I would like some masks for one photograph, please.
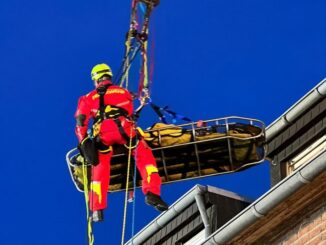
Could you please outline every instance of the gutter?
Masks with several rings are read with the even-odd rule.
[[[201,195],[208,191],[206,186],[196,185],[174,203],[167,211],[163,213],[145,227],[126,243],[125,245],[139,245],[146,241],[150,237],[163,227],[174,218],[179,214],[183,212],[186,207],[187,207],[196,200],[196,196]]]
[[[209,219],[206,210],[204,200],[204,198],[202,194],[197,194],[196,193],[195,198],[201,217],[202,221],[204,225],[205,233],[205,238],[209,237],[212,233],[212,231],[211,227],[209,223]]]
[[[211,235],[211,236],[201,243],[201,245],[208,245],[225,244],[256,221],[265,216],[268,212],[303,186],[309,183],[317,176],[326,170],[326,151],[318,157],[312,160],[307,164],[301,167],[291,175],[284,179],[275,186],[256,201],[232,219]]]
[[[276,135],[286,127],[291,124],[304,112],[308,109],[319,100],[325,97],[326,95],[326,78],[325,78],[298,101],[277,119],[269,125],[266,129],[266,142],[268,142],[272,140]]]

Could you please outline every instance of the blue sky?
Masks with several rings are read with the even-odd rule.
[[[108,62],[116,72],[122,60],[124,39],[128,26],[130,11],[130,0],[96,0],[65,1],[37,0],[31,1],[1,0],[0,5],[0,64],[1,81],[0,85],[1,125],[2,132],[1,155],[2,170],[1,187],[1,208],[2,212],[0,244],[83,244],[85,239],[85,207],[82,193],[77,192],[71,181],[65,162],[65,153],[77,144],[74,132],[75,121],[73,117],[78,97],[93,89],[89,71],[95,63]],[[326,31],[325,1],[281,0],[269,1],[173,0],[161,0],[161,4],[154,11],[151,22],[152,34],[155,39],[155,66],[152,93],[152,100],[159,105],[168,105],[174,110],[195,120],[208,119],[233,115],[251,117],[263,120],[267,126],[325,77]],[[269,189],[269,164],[263,164],[238,173],[163,186],[163,195],[168,203],[172,203],[195,184],[210,184],[255,199]],[[123,193],[109,195],[109,207],[106,212],[106,222],[94,225],[95,244],[120,244],[123,207]],[[142,192],[136,191],[136,232],[159,214],[145,205]],[[143,113],[140,123],[145,129],[158,119],[148,107]],[[137,71],[133,71],[130,78],[134,84],[137,80]],[[126,238],[130,237],[130,223],[129,219]]]

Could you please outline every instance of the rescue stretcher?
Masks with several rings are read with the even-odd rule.
[[[266,154],[265,145],[265,126],[262,121],[255,119],[233,116],[228,117],[189,123],[180,125],[173,125],[158,123],[154,125],[144,132],[144,139],[152,149],[154,155],[156,159],[159,172],[163,184],[178,181],[235,172],[263,162]],[[126,186],[126,182],[128,155],[128,150],[122,146],[113,146],[114,152],[111,162],[111,171],[110,184],[107,191],[112,192],[124,190]],[[66,159],[71,177],[78,191],[83,191],[83,176],[82,165],[84,160],[75,147],[66,154]],[[140,175],[136,173],[136,187],[141,187],[141,182]],[[129,187],[133,188],[133,176],[129,176]],[[88,171],[90,174],[90,166],[88,166]]]

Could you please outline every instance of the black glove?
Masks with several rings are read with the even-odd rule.
[[[86,138],[82,140],[78,146],[78,148],[81,154],[85,159],[87,163],[93,165],[93,166],[97,166],[99,162],[98,156],[98,152],[94,141],[91,138],[87,137]]]

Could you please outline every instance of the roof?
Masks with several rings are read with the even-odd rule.
[[[177,216],[182,213],[186,210],[188,206],[197,201],[198,195],[203,195],[207,193],[211,193],[243,202],[250,203],[253,201],[245,197],[239,196],[238,194],[231,192],[218,188],[211,186],[196,185],[191,189],[174,203],[170,206],[168,210],[160,215],[150,223],[134,236],[132,240],[130,240],[126,243],[127,245],[132,244],[142,244],[153,235],[166,225]],[[199,207],[199,211],[204,209]]]
[[[304,165],[291,175],[286,178],[245,209],[206,239],[201,245],[223,244],[229,241],[251,225],[264,217],[270,211],[294,193],[304,186],[313,181],[322,172],[325,178],[326,162],[326,151],[324,153],[315,159],[314,159],[306,165]]]
[[[311,160],[308,164],[302,166],[293,173],[281,181],[261,197],[216,231],[201,244],[202,245],[223,244],[229,241],[241,232],[265,216],[270,211],[301,188],[308,184],[321,174],[325,175],[326,165],[326,152],[325,152],[316,158]],[[266,128],[266,141],[270,141],[283,131],[304,113],[315,105],[316,102],[326,97],[326,78],[325,78],[284,113]]]
[[[208,237],[201,245],[216,244],[224,244],[249,226],[265,216],[271,210],[302,187],[309,183],[326,170],[326,151],[316,158],[311,160],[308,164],[304,165],[298,169],[291,175],[284,179],[224,225]],[[290,125],[305,112],[311,108],[317,101],[326,97],[326,78],[325,78],[284,113],[266,128],[266,140],[270,141]],[[168,211],[160,215],[133,237],[133,244],[140,244],[162,227],[170,220],[181,212],[182,208],[194,200],[196,194],[204,192],[206,187],[196,185],[170,207]],[[127,244],[131,244],[130,240]]]
[[[290,125],[305,112],[315,104],[319,100],[326,97],[326,78],[325,78],[319,83],[311,90],[300,99],[292,106],[278,118],[269,125],[266,129],[266,142],[270,141],[277,135],[281,132],[289,125]]]

